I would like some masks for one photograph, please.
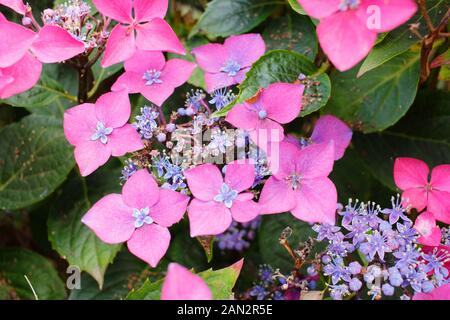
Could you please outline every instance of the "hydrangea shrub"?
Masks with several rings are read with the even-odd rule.
[[[272,2],[217,0],[91,0],[44,1],[0,0],[0,299],[61,299],[200,300],[223,299],[250,300],[384,300],[450,300],[450,157],[448,20],[450,11],[444,0],[291,0]]]

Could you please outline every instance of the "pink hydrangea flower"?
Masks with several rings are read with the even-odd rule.
[[[18,13],[24,16],[27,11],[27,7],[22,0],[0,0],[0,5],[3,5],[8,7]]]
[[[394,165],[394,179],[397,187],[403,191],[402,198],[419,211],[421,211],[425,208],[434,215],[435,219],[442,222],[450,223],[450,165],[440,165],[435,167],[432,171],[430,181],[429,178],[429,168],[426,163],[420,160],[412,158],[396,158]]]
[[[123,185],[122,194],[110,194],[98,201],[86,214],[82,219],[83,223],[89,227],[104,243],[115,244],[127,242],[129,251],[155,268],[165,254],[169,246],[171,236],[168,228],[181,220],[185,212],[189,199],[186,195],[170,190],[160,189],[151,174],[146,170],[139,170]]]
[[[211,291],[204,280],[198,275],[194,274],[184,267],[176,263],[172,263],[168,265],[168,270],[163,284],[161,294],[161,300],[212,300],[212,295]]]
[[[313,144],[328,142],[332,140],[335,146],[335,160],[339,160],[343,157],[345,152],[351,141],[353,132],[347,124],[341,120],[331,115],[325,115],[320,117],[315,126],[311,137],[308,139],[303,138],[299,139],[291,135],[286,136],[284,141],[296,144],[303,148]]]
[[[337,193],[335,185],[328,177],[332,170],[334,162],[334,143],[331,141],[327,143],[315,144],[302,149],[290,143],[281,142],[279,148],[279,159],[272,159],[271,161],[278,161],[277,169],[264,185],[260,198],[259,203],[261,207],[261,214],[270,214],[288,212],[290,211],[296,218],[308,222],[314,222],[334,224],[337,205]]]
[[[205,72],[205,80],[208,92],[212,92],[217,89],[228,87],[235,84],[241,83],[245,78],[246,73],[250,70],[251,65],[259,59],[265,52],[265,42],[259,34],[244,34],[246,35],[232,36],[227,38],[223,44],[209,44],[198,47],[192,50],[192,53],[196,58],[199,65]]]
[[[433,214],[431,212],[425,211],[418,216],[413,227],[422,235],[418,238],[418,242],[423,245],[432,246],[437,246],[441,243],[442,235],[440,228],[436,225],[436,221]]]
[[[140,93],[146,98],[157,105],[161,106],[168,97],[173,93],[175,88],[182,85],[188,80],[196,66],[195,64],[181,59],[173,59],[166,62],[164,56],[161,52],[154,52],[138,50],[134,56],[125,62],[125,73],[120,76],[112,88],[113,91],[121,90],[124,88],[130,93]]]
[[[67,110],[64,115],[64,131],[67,139],[71,144],[75,146],[75,159],[80,169],[82,176],[87,176],[106,163],[111,156],[120,157],[127,153],[136,151],[142,149],[144,145],[137,131],[129,124],[127,124],[131,114],[131,108],[128,94],[124,91],[106,93],[99,98],[95,104],[88,103],[82,104]]]
[[[181,54],[185,54],[185,50],[172,29],[167,22],[163,20],[168,8],[168,0],[155,0],[151,1],[145,0],[93,0],[93,3],[102,14],[115,20],[121,22],[114,27],[107,42],[104,57],[102,61],[102,66],[107,67],[126,60],[132,57],[138,48],[142,50],[159,51],[167,51]]]
[[[318,39],[322,48],[336,68],[342,71],[348,70],[365,58],[375,44],[377,38],[377,34],[390,31],[406,22],[413,16],[417,9],[416,1],[410,0],[297,0],[309,16],[320,20],[317,30]]]
[[[281,124],[285,124],[294,120],[300,113],[302,106],[302,97],[304,89],[303,85],[283,83],[274,83],[261,90],[257,98],[253,100],[234,106],[227,115],[225,120],[237,128],[244,129],[248,131],[252,139],[261,147],[266,150],[265,142],[275,141],[280,143],[284,138],[284,130]]]
[[[439,287],[433,290],[432,292],[428,293],[418,293],[414,295],[413,300],[450,300],[450,284],[446,284],[444,285]]]
[[[225,179],[223,178],[221,172],[215,165],[209,164],[205,164],[186,171],[185,174],[189,188],[195,198],[191,202],[188,208],[188,214],[190,222],[190,233],[192,237],[204,235],[215,235],[223,233],[231,224],[233,220],[244,223],[253,220],[259,213],[259,207],[253,200],[253,194],[249,192],[243,192],[253,185],[255,178],[255,169],[253,164],[236,161],[229,163],[226,167]]]
[[[65,30],[57,26],[44,26],[37,34],[34,32],[18,24],[8,21],[5,17],[0,14],[0,98],[5,99],[25,91],[33,87],[39,79],[42,69],[42,63],[51,63],[63,61],[71,58],[84,52],[85,48],[83,43],[75,39]]]

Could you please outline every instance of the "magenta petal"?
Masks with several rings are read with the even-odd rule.
[[[212,300],[212,293],[203,279],[199,276],[192,273],[187,269],[176,263],[172,263],[168,265],[168,270],[163,284],[161,294],[161,300]]]
[[[170,243],[171,236],[169,231],[167,228],[154,224],[149,225],[145,223],[141,228],[137,228],[127,243],[129,251],[139,258],[148,263],[153,268],[157,266],[159,262],[166,253]]]
[[[298,160],[301,156],[301,150],[298,146],[291,143],[285,142],[280,142],[278,152],[270,156],[270,169],[273,174],[278,180],[282,180],[293,174],[296,170],[296,164]]]
[[[227,164],[226,168],[226,172],[224,182],[228,184],[231,188],[239,193],[245,190],[250,188],[253,184],[255,180],[255,166],[247,161],[242,161],[238,160]]]
[[[0,68],[10,67],[24,57],[33,42],[37,36],[34,32],[18,24],[10,22],[5,19],[0,21]]]
[[[169,227],[178,222],[182,219],[184,214],[186,211],[188,203],[190,199],[189,197],[181,193],[170,190],[161,189],[159,192],[159,200],[150,210],[150,215],[156,223],[164,227]]]
[[[168,0],[155,0],[151,1],[147,0],[134,0],[134,9],[136,20],[140,22],[144,22],[149,21],[154,18],[164,18],[167,12],[168,6]]]
[[[365,58],[374,45],[377,37],[377,33],[369,30],[359,19],[353,11],[346,11],[337,13],[322,20],[317,28],[318,38],[322,48],[336,68],[341,71],[345,71],[353,67]]]
[[[47,25],[40,29],[38,39],[32,44],[31,49],[32,51],[39,60],[44,63],[55,63],[67,60],[76,56],[82,53],[84,53],[85,49],[84,43],[76,39],[65,30],[58,26],[53,26]]]
[[[225,73],[221,72],[219,73],[205,73],[204,78],[205,76],[205,80],[207,91],[210,93],[217,89],[226,88],[224,87],[229,87],[237,83],[234,77],[232,77]]]
[[[26,53],[20,60],[13,65],[7,68],[1,69],[2,73],[2,77],[7,78],[7,79],[0,90],[0,99],[6,99],[17,94],[24,92],[32,88],[38,81],[41,75],[42,69],[42,64],[34,57],[30,53]]]
[[[195,167],[184,172],[189,188],[192,194],[197,198],[204,201],[208,201],[212,200],[218,194],[221,187],[223,183],[222,175],[220,171],[215,165],[211,164],[205,164]]]
[[[96,102],[95,107],[96,116],[98,120],[103,122],[106,127],[117,128],[121,127],[127,123],[130,117],[131,113],[131,107],[129,97],[126,91],[122,90],[123,91],[111,92],[102,95]]]
[[[104,15],[120,22],[125,23],[129,23],[133,20],[132,16],[133,0],[93,0],[93,3],[98,10]]]
[[[230,210],[226,208],[223,204],[213,201],[205,202],[197,199],[193,199],[188,208],[188,214],[190,225],[190,233],[191,237],[207,235],[217,235],[222,233],[228,229],[232,222],[232,218]]]
[[[143,143],[140,135],[133,126],[129,124],[126,124],[122,127],[114,129],[112,133],[108,137],[108,144],[111,150],[112,156],[117,157],[123,156],[128,153],[134,152],[142,149],[145,147]]]
[[[412,158],[396,158],[394,165],[394,179],[396,184],[401,190],[405,190],[410,188],[425,187],[428,182],[429,169],[427,164],[420,160]]]
[[[302,183],[299,189],[296,193],[297,199],[297,206],[291,211],[294,216],[299,219],[308,222],[314,222],[331,224],[335,224],[336,211],[337,207],[337,193],[336,188],[332,181],[327,178],[315,178],[317,179],[306,180]]]
[[[420,233],[421,237],[418,238],[418,242],[423,245],[432,246],[437,246],[441,243],[442,235],[440,228],[436,226],[436,221],[433,214],[426,211],[421,214],[417,218],[413,227]]]
[[[450,300],[450,284],[445,284],[435,289],[430,293],[416,293],[413,298],[413,300]]]
[[[129,59],[125,61],[124,66],[126,71],[131,71],[136,73],[141,74],[141,78],[145,72],[149,70],[157,70],[159,71],[163,69],[166,62],[165,58],[163,53],[158,51],[152,51],[136,50],[135,54]]]
[[[417,10],[417,5],[415,1],[411,0],[372,0],[368,1],[363,1],[358,11],[358,15],[361,20],[366,23],[368,28],[378,33],[387,32],[392,30],[405,23],[414,15]],[[379,19],[380,25],[376,25],[371,17],[371,16],[375,16],[375,12],[379,12]],[[372,5],[376,9],[369,10]]]
[[[294,208],[297,202],[294,191],[292,190],[284,180],[279,180],[272,176],[267,181],[264,186],[259,200],[259,204],[261,208],[261,214],[270,214],[287,212]]]
[[[352,130],[347,126],[345,122],[333,116],[329,115],[325,115],[320,117],[315,126],[312,134],[311,139],[314,143],[321,143],[328,142],[332,140],[334,141],[335,151],[334,159],[338,160],[343,157],[346,149],[349,145],[351,141],[352,137]]]
[[[251,200],[247,200],[241,201],[239,198],[232,202],[234,203],[231,208],[231,213],[234,220],[241,223],[246,223],[251,221],[255,219],[259,215],[260,207],[257,203]],[[249,194],[252,196],[253,198],[253,194]]]
[[[299,85],[284,83],[273,83],[261,93],[261,102],[269,118],[283,124],[289,123],[299,116],[302,105],[302,97],[304,89],[304,85]]]
[[[159,106],[162,106],[167,99],[173,94],[175,88],[171,85],[166,83],[158,84],[153,84],[148,86],[144,84],[141,88],[141,93],[146,99]]]
[[[132,57],[136,51],[135,37],[134,32],[129,30],[129,27],[124,26],[120,25],[116,25],[112,30],[107,42],[105,51],[104,56],[102,62],[102,67],[106,68],[110,66],[124,61]]]
[[[405,190],[402,194],[403,203],[405,207],[409,205],[418,210],[419,212],[423,210],[427,205],[427,193],[425,189],[425,188],[420,187],[422,188],[412,188]]]
[[[448,165],[440,165],[435,167],[432,171],[430,183],[431,183],[432,187],[441,191],[445,191],[450,192],[450,165],[446,164]]]
[[[10,8],[16,12],[24,16],[27,11],[27,7],[24,3],[23,0],[0,0],[0,5],[2,5],[6,6]]]
[[[87,226],[104,242],[112,244],[120,243],[129,240],[135,229],[132,209],[125,205],[120,194],[110,194],[100,200],[83,216],[82,221]]]
[[[439,221],[443,222],[450,225],[450,192],[434,190],[428,193],[428,205],[427,210],[433,213],[434,217]]]
[[[219,44],[207,44],[193,49],[191,52],[195,57],[198,64],[200,68],[209,73],[220,73],[222,68],[229,59],[228,51],[223,45]]]
[[[229,58],[237,62],[242,68],[251,66],[255,62],[264,54],[266,49],[264,41],[260,34],[245,34],[243,35],[231,36],[224,41],[224,46],[227,50],[229,54]]]
[[[124,90],[130,94],[138,93],[144,90],[145,82],[143,79],[143,73],[137,73],[128,71],[119,76],[119,77],[113,85],[110,91],[120,91]]]
[[[334,162],[334,141],[327,142],[329,143],[316,144],[309,146],[305,148],[300,151],[300,156],[297,162],[297,169],[301,174],[303,178],[308,179],[319,177],[324,177],[328,176],[331,172],[333,168]]]
[[[261,148],[266,151],[267,149],[268,142],[279,142],[283,141],[284,137],[284,128],[277,122],[268,118],[264,120],[258,120],[256,124],[255,131],[250,132],[250,136],[253,141]]]
[[[179,40],[177,36],[168,23],[164,20],[160,18],[154,18],[149,22],[145,24],[136,26],[137,36],[136,40],[136,44],[138,48],[143,50],[160,51],[165,51],[184,55],[186,52],[183,46]]]
[[[95,114],[95,104],[85,103],[87,104],[82,104],[69,109],[64,113],[64,132],[66,137],[70,144],[75,145],[90,140],[96,129],[97,123],[98,121]]]
[[[239,71],[236,76],[233,77],[234,84],[235,83],[239,84],[241,83],[245,80],[246,76],[246,75],[250,70],[252,68],[248,67],[246,68],[244,68]]]
[[[339,7],[342,1],[340,0],[297,0],[297,1],[309,16],[317,19],[321,19],[331,15],[339,10]]]
[[[0,71],[0,98],[2,94],[2,89],[13,82],[14,82],[14,78],[10,76],[4,75],[3,74],[1,68]]]
[[[85,141],[77,144],[75,148],[75,159],[79,167],[82,176],[87,176],[89,175],[107,162],[111,155],[111,151],[108,146],[103,144],[99,141]]]
[[[145,169],[141,169],[131,176],[127,181],[123,187],[122,192],[124,202],[130,207],[134,209],[139,209],[151,208],[158,202],[159,198],[159,189],[157,184],[155,180],[151,174]]]
[[[189,79],[193,72],[196,67],[196,64],[180,59],[172,59],[167,62],[162,71],[161,77],[160,78],[163,82],[163,84],[167,84],[174,87],[178,87],[182,85]]]
[[[243,104],[238,104],[233,107],[228,113],[225,120],[237,128],[245,129],[249,130],[251,129],[255,129],[258,122],[258,116],[256,111],[252,110],[252,106],[245,103]]]

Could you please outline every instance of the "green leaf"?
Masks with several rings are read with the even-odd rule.
[[[293,217],[290,213],[284,213],[271,216],[263,216],[263,218],[258,237],[261,256],[263,263],[271,264],[270,265],[275,268],[279,268],[282,272],[290,272],[294,265],[294,260],[288,253],[285,248],[280,245],[279,238],[283,230],[287,227],[292,228],[293,232],[288,241],[291,245],[291,246],[296,248],[300,242],[306,241],[310,236],[314,236],[315,234],[310,225]]]
[[[146,264],[127,252],[120,252],[117,256],[113,263],[106,272],[103,288],[100,290],[96,281],[87,274],[83,274],[81,278],[81,289],[77,290],[77,289],[72,290],[69,296],[69,300],[117,300],[124,299],[132,288],[142,285],[140,278],[146,274],[147,266]]]
[[[343,73],[335,71],[330,75],[333,86],[333,94],[327,106],[323,111],[327,113],[331,113],[350,123],[352,127],[367,133],[383,130],[391,126],[404,116],[413,102],[416,94],[420,75],[419,53],[409,51],[392,59],[379,67],[367,73],[360,78],[356,77],[358,67]]]
[[[123,69],[123,64],[116,64],[106,68],[101,67],[101,62],[102,58],[101,58],[92,66],[92,70],[94,77],[94,83],[92,89],[89,91],[88,96],[90,98],[94,96],[97,92],[100,87],[105,80],[113,76]]]
[[[355,135],[353,142],[358,152],[367,165],[368,170],[372,173],[375,178],[393,191],[397,191],[393,178],[393,168],[394,160],[398,157],[411,157],[420,159],[424,161],[431,167],[441,164],[450,163],[450,136],[449,132],[450,124],[450,112],[448,105],[449,93],[431,91],[420,94],[410,113],[395,126],[388,130],[378,134],[366,135]]]
[[[62,184],[74,165],[73,150],[66,141],[60,121],[55,119],[36,115],[30,115],[18,122],[7,126],[0,131],[0,209],[11,210],[22,208],[36,203],[50,195],[56,188]]]
[[[306,13],[297,0],[288,0],[288,2],[293,10],[302,15],[306,15]]]
[[[215,237],[213,236],[198,236],[200,237],[196,237],[198,241],[203,249],[207,258],[207,262],[210,263],[213,257],[213,248]]]
[[[410,24],[417,24],[419,27],[418,32],[424,36],[429,32],[420,10],[418,10],[415,16],[411,18],[408,22],[387,34],[380,43],[376,45],[361,65],[357,75],[359,77],[385,63],[391,59],[403,53],[422,40],[417,37],[417,35],[410,31]],[[428,10],[428,14],[436,26],[446,12],[447,0],[430,0],[426,2]]]
[[[214,300],[228,300],[233,298],[233,289],[239,276],[243,263],[243,259],[230,266],[219,270],[214,270],[210,269],[199,273],[198,274],[206,283],[211,290]],[[161,279],[153,283],[151,280],[147,280],[141,288],[131,292],[126,298],[130,300],[159,300],[164,279]]]
[[[33,288],[39,300],[65,299],[66,295],[64,283],[59,277],[57,272],[53,265],[45,258],[38,254],[25,249],[17,248],[0,249],[0,292],[6,292],[7,296],[1,297],[12,299],[17,298],[34,300],[35,296],[32,289]],[[25,277],[27,277],[32,286],[31,288]]]
[[[62,193],[55,202],[50,211],[48,222],[49,239],[54,249],[71,265],[76,266],[82,271],[86,271],[97,281],[100,288],[102,288],[104,276],[107,267],[113,260],[120,248],[120,245],[111,245],[104,243],[87,227],[81,221],[82,217],[92,206],[99,199],[106,194],[111,193],[120,193],[120,187],[118,179],[115,174],[119,169],[115,165],[112,170],[107,166],[102,168],[86,180],[80,177],[72,178],[64,187]]]
[[[242,103],[256,94],[260,88],[265,88],[273,83],[280,82],[292,83],[297,80],[300,74],[306,75],[309,85],[306,86],[303,98],[303,108],[300,116],[305,116],[322,108],[327,102],[330,96],[331,90],[330,80],[326,74],[319,71],[309,59],[302,55],[297,53],[284,50],[275,50],[267,53],[258,60],[247,74],[246,78],[240,86],[240,93],[236,101],[217,112],[214,116],[223,116],[237,103]]]
[[[199,32],[206,34],[212,37],[227,37],[231,35],[244,33],[249,31],[257,26],[265,20],[282,2],[274,0],[214,0],[209,2],[206,10],[196,25],[192,30],[190,36],[192,36]]]
[[[264,30],[262,35],[265,41],[268,50],[283,49],[297,52],[304,55],[312,61],[314,61],[318,48],[318,44],[316,36],[315,28],[309,17],[295,14],[288,12],[285,15],[275,20],[272,20]]]

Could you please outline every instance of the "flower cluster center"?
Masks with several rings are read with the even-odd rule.
[[[102,144],[106,144],[108,141],[108,136],[113,132],[113,128],[106,127],[103,122],[99,121],[98,122],[96,128],[93,135],[91,136],[91,140],[94,141],[100,140]]]
[[[150,225],[151,224],[155,221],[149,216],[150,210],[147,206],[146,208],[140,209],[134,209],[133,212],[133,216],[135,219],[135,228],[139,228],[146,224]]]
[[[233,77],[237,75],[237,74],[241,69],[241,65],[234,60],[231,59],[227,61],[220,70],[221,71],[225,73],[227,73],[228,76]]]
[[[232,189],[228,184],[224,183],[223,183],[218,194],[214,197],[214,201],[221,203],[223,203],[227,208],[231,208],[233,204],[233,202],[237,197],[238,196],[238,192],[237,191]]]
[[[155,69],[151,69],[153,70],[147,70],[144,74],[142,78],[142,79],[146,81],[146,85],[149,86],[153,85],[154,84],[161,84],[163,81],[160,79],[161,73],[162,72]]]

